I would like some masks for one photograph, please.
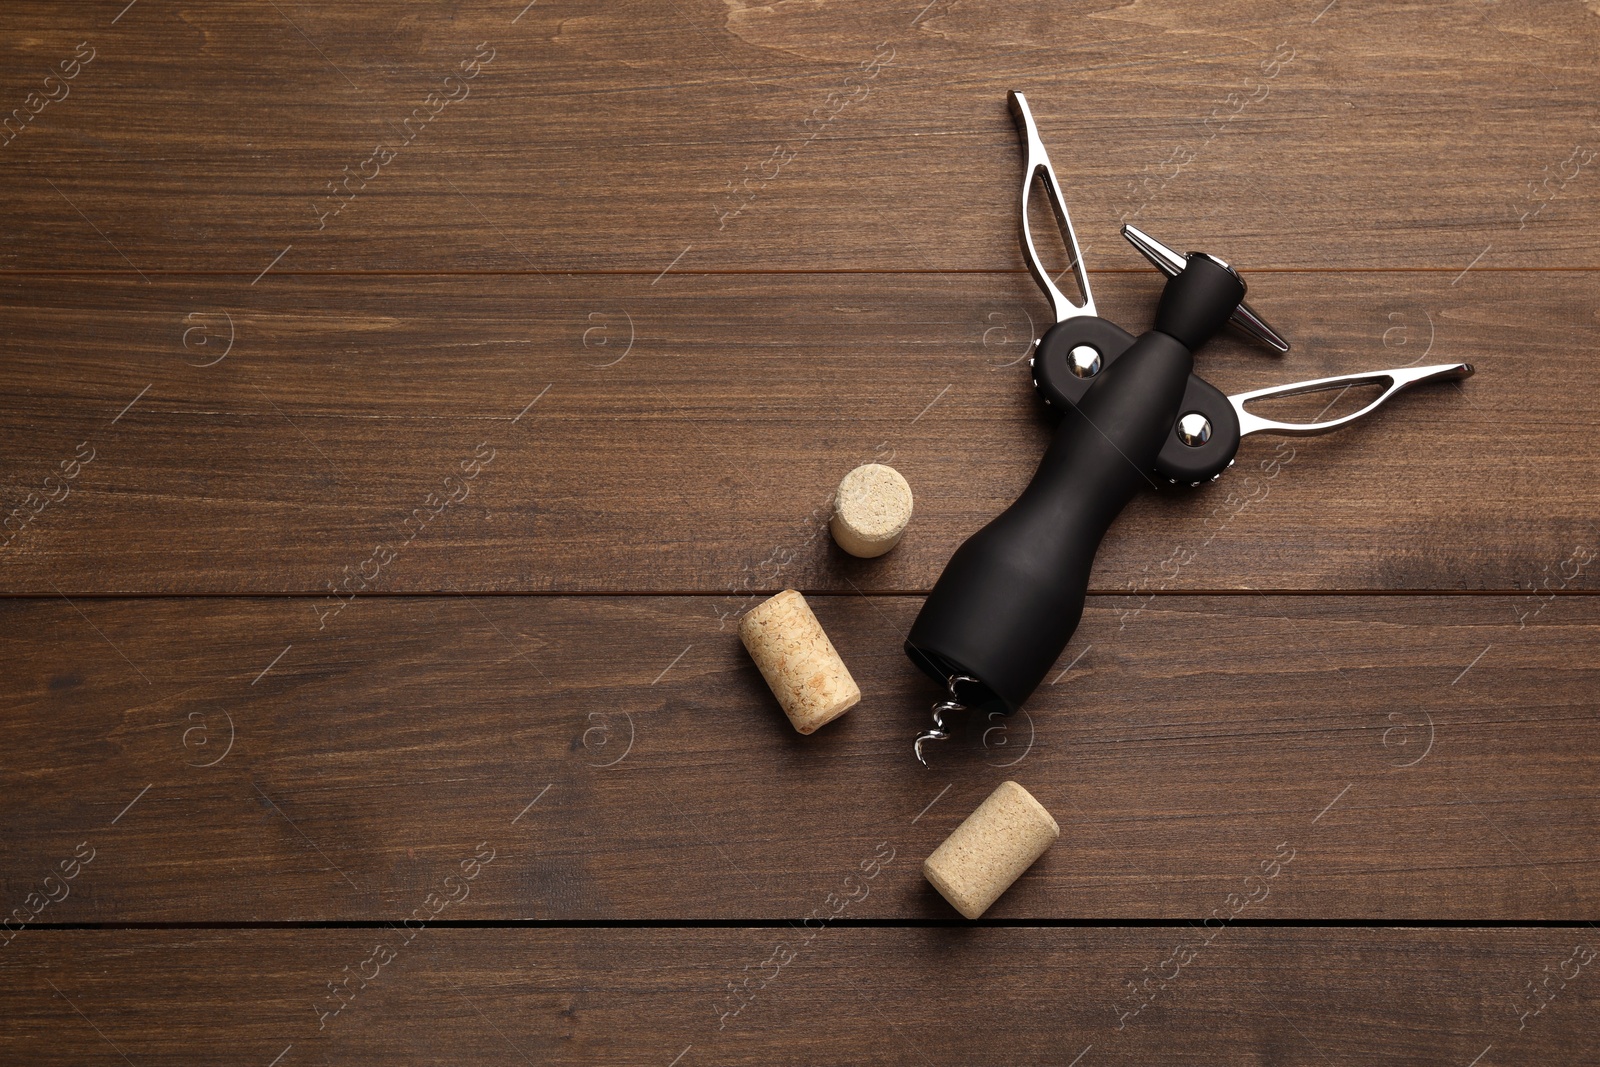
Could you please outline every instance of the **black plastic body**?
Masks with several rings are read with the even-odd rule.
[[[1206,482],[1226,469],[1236,456],[1240,442],[1239,424],[1234,408],[1222,392],[1196,374],[1190,374],[1178,416],[1193,412],[1205,416],[1212,428],[1209,439],[1198,446],[1184,443],[1171,427],[1152,467],[1157,481],[1187,486]],[[1048,404],[1063,411],[1080,403],[1098,376],[1084,379],[1073,372],[1070,355],[1074,348],[1085,344],[1100,352],[1103,369],[1111,367],[1136,338],[1109,320],[1088,316],[1070,318],[1050,328],[1039,341],[1033,363],[1034,386]]]
[[[1108,320],[1091,316],[1079,316],[1063,321],[1048,329],[1038,341],[1032,363],[1034,385],[1048,405],[1062,409],[1074,406],[1081,401],[1098,376],[1087,378],[1076,375],[1071,368],[1071,350],[1081,345],[1088,345],[1101,353],[1102,369],[1110,366],[1135,341],[1135,336]]]
[[[1158,308],[1156,328],[1136,338],[1088,380],[1078,401],[1066,405],[1055,435],[1026,490],[1008,509],[958,547],[924,604],[906,641],[906,652],[920,668],[943,683],[961,674],[978,680],[958,694],[967,706],[1013,713],[1022,706],[1062,652],[1080,620],[1094,556],[1108,528],[1137,490],[1156,484],[1152,472],[1179,415],[1192,382],[1193,350],[1222,326],[1245,292],[1234,272],[1206,257],[1190,256],[1190,266],[1169,281]],[[1089,326],[1110,343],[1117,336],[1100,326]]]
[[[1174,426],[1157,456],[1155,470],[1156,476],[1180,485],[1197,485],[1216,477],[1232,463],[1241,442],[1239,421],[1233,405],[1221,391],[1197,375],[1191,375],[1179,411],[1179,417],[1192,412],[1203,415],[1211,425],[1211,434],[1203,444],[1189,445],[1179,438]]]

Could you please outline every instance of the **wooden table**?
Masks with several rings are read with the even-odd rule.
[[[4,463],[4,722],[0,1063],[592,1063],[633,1064],[1576,1063],[1597,1057],[1600,719],[1599,9],[1589,4],[1131,3],[1122,6],[719,0],[419,2],[9,0],[3,39],[0,442]],[[1240,265],[1257,308],[1296,343],[1282,359],[1229,334],[1202,352],[1201,371],[1227,391],[1369,368],[1470,360],[1476,378],[1412,391],[1369,421],[1323,439],[1251,439],[1218,485],[1136,499],[1100,552],[1085,622],[1023,717],[977,725],[919,769],[909,748],[936,694],[899,645],[948,554],[1023,487],[1050,431],[1024,360],[1049,315],[1018,254],[1011,88],[1026,91],[1062,179],[1104,315],[1143,330],[1162,282],[1116,235],[1121,220]],[[1006,777],[1023,782],[1063,824],[1062,839],[979,923],[962,923],[921,877],[920,861]],[[809,738],[790,730],[734,635],[740,613],[784,586],[805,591],[865,692],[858,709]],[[894,464],[918,494],[907,539],[880,561],[844,557],[825,531],[833,485],[868,460]]]

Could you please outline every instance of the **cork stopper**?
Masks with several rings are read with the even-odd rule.
[[[801,593],[788,588],[749,611],[741,620],[739,633],[743,643],[797,732],[808,735],[860,702],[861,692]]]
[[[913,499],[909,485],[899,472],[883,464],[869,463],[858,467],[847,474],[836,491],[834,512],[830,525],[834,539],[844,551],[858,557],[869,558],[884,555],[899,542],[912,515]]]
[[[978,919],[1046,850],[1059,835],[1059,826],[1046,810],[1028,791],[1014,781],[1003,782],[955,829],[924,863],[924,875],[940,894],[967,919]]]

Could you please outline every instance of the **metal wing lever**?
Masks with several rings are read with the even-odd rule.
[[[1216,478],[1233,462],[1243,437],[1263,432],[1305,436],[1330,432],[1371,414],[1401,391],[1424,381],[1464,379],[1473,373],[1473,367],[1465,362],[1371,371],[1316,379],[1258,389],[1227,396],[1198,378],[1191,378],[1174,428],[1157,456],[1155,472],[1173,484],[1197,485]],[[1336,418],[1311,422],[1286,422],[1262,417],[1247,410],[1246,406],[1254,401],[1353,387],[1361,385],[1383,385],[1382,393],[1358,410]]]
[[[1335,376],[1264,388],[1232,395],[1227,398],[1235,410],[1241,438],[1259,432],[1306,436],[1330,432],[1368,415],[1400,391],[1421,382],[1433,380],[1460,380],[1472,375],[1475,369],[1467,362],[1373,371]],[[1246,404],[1255,400],[1284,397],[1341,388],[1387,383],[1379,395],[1358,411],[1331,420],[1303,423],[1284,422],[1261,417],[1246,410]]]
[[[1049,299],[1057,323],[1079,316],[1098,317],[1076,237],[1056,175],[1023,94],[1012,90],[1008,95],[1008,104],[1025,147],[1025,162],[1021,191],[1022,250],[1030,273]],[[1029,215],[1029,203],[1035,177],[1042,172],[1050,203],[1071,257],[1071,268],[1084,299],[1082,304],[1075,304],[1061,292],[1042,265],[1032,239]]]

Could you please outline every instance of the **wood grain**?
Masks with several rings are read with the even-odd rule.
[[[1597,332],[1600,9],[1591,3],[1132,3],[491,0],[9,2],[0,18],[0,338],[0,771],[6,847],[0,850],[0,1061],[38,1063],[1055,1063],[1577,1063],[1594,1044],[1593,921],[1600,894],[1600,652]],[[1023,717],[974,723],[923,772],[908,749],[935,693],[900,653],[902,636],[949,553],[1021,490],[1050,431],[1024,362],[1047,314],[1016,249],[1018,149],[1004,100],[1026,91],[1065,188],[1102,314],[1142,329],[1160,282],[1116,236],[1123,220],[1241,266],[1256,306],[1296,344],[1281,361],[1226,337],[1204,351],[1201,372],[1227,392],[1369,368],[1469,360],[1477,378],[1404,396],[1378,418],[1325,439],[1250,442],[1218,486],[1136,499],[1106,540],[1084,624]],[[979,924],[960,924],[919,874],[920,861],[1004,777],[1022,781],[1061,821],[1064,836]],[[863,704],[811,738],[790,731],[733,634],[738,614],[782,586],[803,588],[864,690]],[[893,462],[918,494],[910,533],[886,559],[860,562],[833,549],[823,524],[839,476],[865,460]],[[1326,396],[1278,412],[1315,417]]]
[[[929,278],[903,275],[621,278],[272,278],[253,288],[229,279],[38,278],[5,282],[1,315],[10,354],[0,366],[0,443],[9,459],[4,512],[20,507],[85,441],[96,455],[59,504],[48,504],[0,549],[0,587],[15,593],[325,593],[359,570],[381,543],[400,555],[368,583],[376,592],[564,592],[926,591],[957,544],[1013,500],[1031,475],[1052,423],[1028,382],[1027,342],[1044,323],[1040,299],[1022,274]],[[1203,372],[1227,391],[1369,368],[1467,359],[1480,373],[1467,383],[1416,388],[1372,420],[1320,439],[1251,438],[1223,480],[1202,490],[1140,495],[1108,535],[1092,580],[1098,591],[1383,589],[1594,590],[1596,569],[1571,560],[1600,551],[1600,496],[1591,474],[1600,456],[1600,373],[1590,353],[1599,339],[1589,273],[1497,274],[1494,306],[1431,274],[1268,274],[1252,295],[1299,346],[1281,360],[1228,336],[1202,354]],[[834,549],[824,527],[842,473],[872,458],[890,461],[911,480],[917,511],[903,544],[881,561],[860,562]],[[1109,278],[1098,296],[1112,318],[1138,327],[1160,283],[1152,271]],[[495,458],[470,485],[459,481],[480,445]],[[450,494],[462,498],[425,523],[408,517]],[[1316,396],[1291,414],[1314,418],[1330,397]]]
[[[1598,267],[1594,11],[1574,3],[1419,5],[1142,2],[1089,10],[1070,5],[927,3],[586,2],[314,5],[236,0],[191,6],[100,0],[71,10],[37,0],[9,3],[0,77],[20,130],[0,151],[11,204],[0,260],[9,269],[209,270],[253,276],[291,246],[281,270],[629,270],[653,275],[681,256],[683,270],[995,270],[1017,266],[1014,207],[1019,152],[1003,101],[1010,88],[1028,92],[1096,265],[1107,261],[1117,220],[1132,216],[1172,244],[1201,244],[1248,268],[1332,268]],[[95,52],[63,97],[30,119],[27,97],[83,41]],[[445,83],[483,42],[494,56],[469,83]]]
[[[901,857],[851,913],[860,918],[951,917],[920,875],[920,862],[1002,779],[1020,780],[1061,822],[1063,838],[989,913],[995,918],[1204,919],[1282,850],[1296,856],[1251,919],[1584,920],[1600,901],[1599,794],[1600,605],[1591,597],[1095,597],[1057,672],[1016,720],[977,721],[920,769],[909,749],[936,692],[900,651],[917,598],[812,597],[813,605],[865,694],[859,707],[810,738],[793,733],[722,615],[741,604],[713,597],[356,598],[321,629],[305,598],[4,601],[8,842],[0,868],[0,900],[14,908],[83,841],[98,855],[67,897],[39,922],[397,921],[484,841],[518,871],[473,893],[473,920],[802,918],[881,842]]]
[[[0,1035],[0,1053],[9,1062],[181,1064],[211,1060],[224,1047],[231,1062],[283,1066],[326,1062],[702,1064],[881,1064],[1144,1063],[1212,1064],[1225,1049],[1231,1063],[1328,1063],[1467,1064],[1490,1048],[1494,1064],[1540,1064],[1587,1046],[1598,999],[1591,961],[1533,1017],[1526,987],[1594,955],[1592,930],[1223,929],[1193,955],[1141,1013],[1126,1018],[1130,982],[1175,971],[1178,947],[1199,943],[1195,928],[894,930],[826,927],[815,934],[782,927],[708,930],[422,929],[407,945],[395,930],[45,932],[18,937],[0,968],[9,1024]],[[337,1003],[327,984],[357,973],[380,945],[394,955],[362,989],[354,977],[339,1015],[319,1015]],[[735,1015],[729,986],[748,980],[744,1007]],[[512,874],[489,867],[480,881]]]

